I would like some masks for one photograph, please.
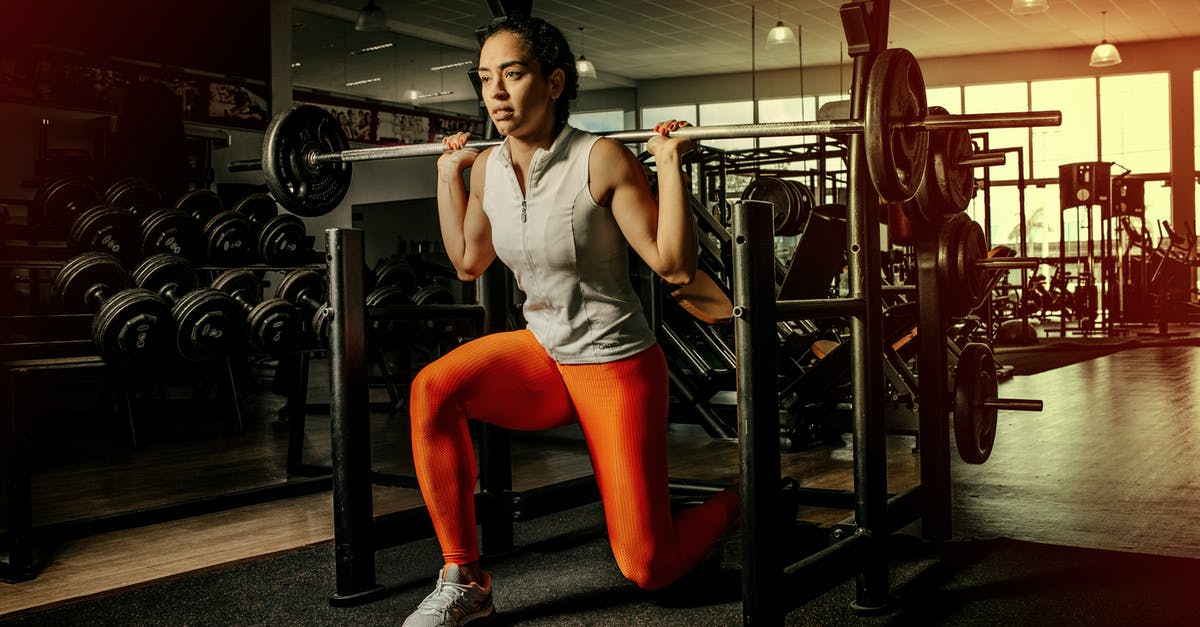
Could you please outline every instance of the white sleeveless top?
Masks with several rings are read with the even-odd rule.
[[[599,137],[567,126],[559,133],[549,150],[537,149],[531,160],[524,198],[511,161],[507,140],[492,150],[487,167],[482,207],[491,222],[494,247],[499,258],[512,270],[526,296],[523,311],[529,329],[554,360],[564,364],[603,363],[629,357],[654,344],[655,340],[629,276],[628,246],[610,210],[597,204],[589,193],[589,153]]]

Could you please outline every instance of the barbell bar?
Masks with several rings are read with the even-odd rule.
[[[912,198],[924,180],[929,148],[928,131],[1053,126],[1062,124],[1060,111],[958,114],[930,112],[926,102],[925,85],[915,58],[906,50],[897,48],[882,51],[873,65],[865,86],[866,106],[862,120],[850,119],[685,127],[672,131],[673,136],[695,140],[863,133],[865,139],[868,173],[879,194],[887,201],[902,202]],[[266,182],[277,202],[301,216],[320,216],[336,208],[348,191],[352,162],[439,155],[445,151],[441,143],[352,149],[340,125],[324,109],[311,105],[296,105],[272,119],[263,140],[262,159],[230,162],[230,171],[263,170]],[[610,132],[605,136],[621,142],[646,142],[657,134],[652,130]],[[469,143],[474,150],[500,144],[498,140]]]
[[[697,140],[749,138],[834,134],[864,131],[864,122],[852,120],[824,120],[681,127],[671,132],[669,136]],[[1003,113],[931,115],[920,121],[901,124],[894,127],[919,130],[965,129],[982,129],[1057,126],[1062,124],[1061,111],[1032,111]],[[310,167],[328,163],[345,163],[441,155],[447,150],[440,142],[432,143],[364,148],[325,153],[312,151],[304,159]],[[652,130],[632,130],[598,134],[623,143],[643,143],[660,134]],[[988,152],[960,162],[963,166],[1003,165],[1005,156],[1000,152],[998,161]],[[232,172],[261,170],[263,161],[259,159],[230,161],[227,168]],[[468,148],[480,150],[500,145],[503,140],[480,140],[468,142]]]

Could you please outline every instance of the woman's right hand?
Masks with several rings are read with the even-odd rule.
[[[442,143],[446,150],[438,159],[438,168],[440,173],[451,175],[456,177],[473,164],[479,153],[473,149],[464,149],[471,134],[467,132],[461,132],[442,137]]]

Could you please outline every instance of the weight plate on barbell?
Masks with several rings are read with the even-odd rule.
[[[867,103],[864,119],[864,136],[869,174],[879,194],[887,201],[903,202],[915,196],[925,175],[929,146],[929,134],[924,130],[904,125],[922,121],[928,114],[925,85],[919,66],[914,56],[905,49],[895,48],[881,51],[871,68],[868,79]]]
[[[816,205],[816,200],[811,188],[799,182],[791,180],[785,180],[792,190],[795,203],[790,216],[790,220],[785,230],[788,235],[799,236],[803,231],[812,210]]]
[[[985,401],[996,399],[997,393],[996,367],[991,350],[987,345],[980,343],[968,343],[963,349],[959,357],[954,376],[954,398],[953,421],[956,446],[960,456],[966,463],[983,464],[989,457],[993,448],[997,427],[997,410],[984,405]]]
[[[959,270],[959,251],[964,223],[970,220],[965,214],[955,214],[952,219],[943,224],[938,231],[938,242],[936,268],[938,279],[938,292],[944,315],[950,318],[961,317],[969,312],[973,303],[973,298],[966,290],[965,280]]]
[[[986,299],[991,271],[978,267],[977,262],[987,257],[989,247],[982,227],[972,219],[962,223],[957,236],[959,241],[956,257],[956,267],[960,277],[959,281],[965,297],[969,297],[969,309],[973,310]]]
[[[743,191],[741,199],[756,200],[772,203],[773,207],[773,232],[777,235],[781,235],[789,221],[792,209],[792,198],[786,183],[778,177],[772,176],[760,176],[751,181]]]
[[[313,105],[294,105],[285,114],[275,117],[268,127],[263,145],[262,168],[268,188],[277,202],[293,213],[309,217],[327,214],[339,205],[347,193],[351,178],[351,162],[310,163],[309,157],[315,153],[337,153],[348,149],[349,143],[341,125],[325,110]]]

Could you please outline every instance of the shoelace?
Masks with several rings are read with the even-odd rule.
[[[469,586],[445,581],[438,581],[435,590],[422,601],[418,608],[419,612],[430,615],[441,615],[460,600],[468,592]]]

